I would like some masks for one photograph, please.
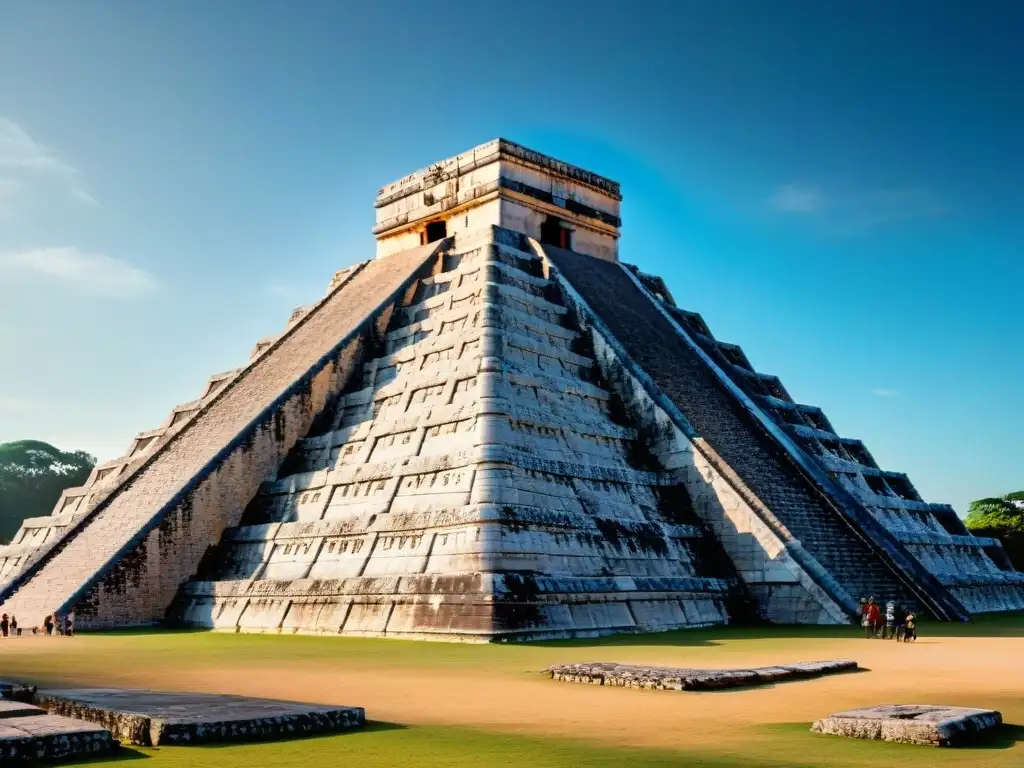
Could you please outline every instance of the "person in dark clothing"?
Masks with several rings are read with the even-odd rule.
[[[21,632],[20,632],[16,618],[13,614],[11,620],[10,626],[12,635],[20,636]]]
[[[907,610],[901,605],[897,605],[895,612],[895,627],[893,635],[893,638],[898,641],[902,640],[905,634]]]
[[[44,630],[46,635],[51,637],[54,627],[54,623],[52,615],[47,615],[44,620]]]
[[[903,642],[907,642],[916,641],[917,637],[916,623],[916,617],[911,611],[906,617],[905,628]]]
[[[8,615],[5,612],[0,619],[0,633],[3,637],[7,637],[9,635],[10,623]]]

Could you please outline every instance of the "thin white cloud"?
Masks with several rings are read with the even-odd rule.
[[[769,198],[769,205],[776,210],[786,212],[811,212],[819,210],[825,203],[818,189],[797,184],[788,184],[779,187]]]
[[[21,126],[9,119],[0,117],[0,185],[15,183],[20,187],[32,181],[55,180],[65,188],[68,194],[85,204],[97,205],[96,199],[84,189],[81,178],[82,174],[77,168],[63,160],[56,151],[33,139]]]
[[[801,215],[819,220],[833,229],[843,232],[851,232],[878,227],[900,221],[941,216],[949,209],[931,190],[918,187],[887,187],[851,193],[827,192],[817,187],[803,184],[784,184],[773,191],[767,198],[767,207],[781,214]]]
[[[880,397],[894,397],[898,394],[897,390],[892,389],[888,388],[876,388],[871,390],[871,394]]]
[[[152,274],[128,263],[104,255],[87,253],[72,247],[34,249],[0,254],[0,270],[13,273],[34,274],[66,283],[87,294],[98,296],[130,298],[148,295],[157,289],[158,281]]]
[[[72,188],[71,193],[75,198],[89,205],[98,205],[98,200],[81,188],[76,186]]]

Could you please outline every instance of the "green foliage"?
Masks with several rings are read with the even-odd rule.
[[[0,541],[9,542],[25,518],[49,515],[64,489],[81,485],[88,477],[97,459],[82,451],[64,452],[42,441],[25,440],[0,444]]]
[[[1024,570],[1024,506],[1013,503],[1024,501],[1024,491],[1017,491],[998,498],[986,498],[972,502],[965,523],[969,530],[975,535],[999,538],[1011,561],[1018,570]]]

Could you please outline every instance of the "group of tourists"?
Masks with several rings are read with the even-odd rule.
[[[917,621],[914,613],[903,608],[891,600],[886,603],[884,613],[874,598],[861,598],[860,605],[861,622],[867,639],[893,639],[904,642],[910,642],[917,639]]]
[[[42,630],[45,635],[50,636],[55,633],[64,636],[74,636],[74,612],[61,616],[55,614],[46,616],[42,627],[33,627],[30,634],[37,635]],[[3,613],[0,617],[0,637],[22,636],[23,631],[14,615]]]
[[[21,631],[18,626],[17,619],[13,615],[9,617],[5,612],[0,617],[0,633],[4,637],[20,635]]]

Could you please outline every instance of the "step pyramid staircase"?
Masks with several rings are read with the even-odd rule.
[[[261,341],[246,367],[212,378],[200,400],[177,407],[160,430],[139,434],[124,458],[97,467],[85,488],[66,491],[51,517],[26,521],[11,545],[0,550],[0,597],[22,626],[39,625],[46,614],[74,611],[79,628],[173,623],[234,631],[331,633],[467,640],[530,639],[658,630],[757,619],[798,623],[856,622],[860,596],[897,600],[942,619],[967,620],[973,612],[1024,608],[1024,578],[1011,568],[997,540],[971,537],[950,507],[923,503],[905,475],[880,470],[860,441],[839,437],[819,409],[794,403],[777,378],[756,372],[738,346],[716,341],[699,315],[678,308],[663,281],[617,261],[619,185],[499,139],[382,188],[377,203],[378,258],[338,272],[324,300],[295,312],[281,336]]]

